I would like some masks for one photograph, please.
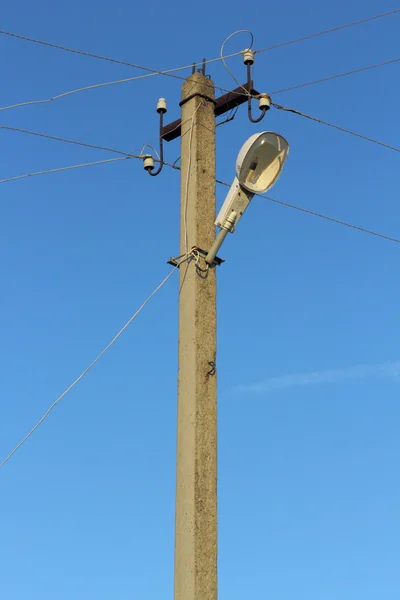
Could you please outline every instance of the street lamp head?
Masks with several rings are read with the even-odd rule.
[[[218,250],[229,232],[233,232],[238,222],[255,194],[262,194],[271,188],[276,182],[283,168],[289,152],[289,144],[281,135],[271,132],[263,132],[251,136],[242,147],[238,155],[236,165],[236,175],[215,222],[221,229],[215,241],[206,258],[206,262],[212,264]]]
[[[289,151],[289,144],[281,135],[271,132],[263,132],[251,136],[242,147],[238,155],[236,165],[236,176],[215,222],[218,227],[226,227],[227,218],[231,224],[232,211],[236,213],[235,226],[229,225],[229,231],[232,231],[255,194],[261,194],[270,189],[276,182],[282,170]]]
[[[278,134],[270,132],[264,132],[254,135],[249,138],[242,147],[238,155],[236,166],[236,173],[240,186],[253,193],[264,193],[275,184],[282,170],[289,151],[289,144],[283,137]]]

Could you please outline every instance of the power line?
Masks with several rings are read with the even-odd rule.
[[[274,95],[286,92],[321,83],[343,77],[373,69],[399,62],[400,58],[397,58],[367,66],[333,75],[326,77],[303,83],[273,91],[269,94]]]
[[[390,241],[397,243],[400,243],[400,239],[394,238],[381,233],[358,226],[311,210],[292,204],[279,200],[270,196],[265,195],[256,193],[255,195],[268,200],[271,202],[311,215],[349,228],[357,230],[364,233]],[[215,180],[219,184],[230,188],[230,184],[219,180]]]
[[[159,140],[159,137],[141,146],[142,149],[139,155],[129,153],[116,149],[68,139],[23,129],[0,125],[0,128],[36,136],[54,141],[58,141],[75,145],[112,152],[121,155],[121,158],[106,159],[50,169],[43,170],[5,178],[0,180],[0,184],[32,177],[47,174],[71,170],[108,163],[128,159],[136,159],[143,160],[143,151],[145,147],[152,147],[152,143]],[[163,160],[163,164],[174,169],[179,170],[175,163],[171,164]],[[178,124],[176,128],[180,127],[192,119],[188,120]],[[229,120],[233,120],[234,116],[229,119],[217,125],[222,125]],[[154,158],[154,162],[160,162],[159,158]],[[187,134],[191,129],[185,133],[181,137]]]
[[[304,36],[300,37],[281,43],[276,44],[262,49],[255,50],[255,53],[259,53],[268,51],[286,46],[311,39],[317,37],[355,26],[371,21],[399,13],[400,13],[400,9],[395,9],[390,11],[349,23]]]
[[[142,70],[147,71],[154,75],[162,75],[173,76],[170,71],[182,70],[193,67],[190,65],[166,71],[160,71],[125,61],[88,52],[41,40],[3,30],[0,30],[0,34],[37,44],[79,55],[94,58],[100,60],[109,62]]]
[[[45,99],[26,101],[0,107],[0,112],[25,106],[48,103],[81,92],[134,81],[146,78],[153,75],[141,75],[133,77],[104,82],[83,87],[67,91]],[[333,75],[288,87],[272,91],[270,95],[275,95],[328,81],[373,69],[385,66],[399,62],[400,58],[396,58],[389,60]],[[225,92],[229,92],[229,90],[219,86],[215,86],[216,89]],[[236,95],[243,95],[247,97],[248,93],[244,93],[236,92]],[[186,78],[179,77],[180,81]]]
[[[0,184],[23,179],[30,178],[36,176],[72,170],[81,168],[114,162],[132,159],[138,159],[143,160],[143,156],[133,156],[124,156],[116,158],[106,159],[84,163],[81,163],[68,166],[61,167],[34,172],[24,174],[10,177],[0,180]],[[163,163],[164,165],[176,170],[180,170],[180,167],[176,166],[176,164],[171,164],[164,161]],[[154,159],[156,163],[159,160]]]
[[[179,80],[186,81],[185,77],[174,75],[173,73],[202,65],[220,61],[225,61],[225,59],[241,55],[242,51],[228,54],[204,61],[161,71],[153,69],[136,64],[100,55],[63,46],[2,30],[0,30],[0,34],[54,48],[73,53],[139,69],[150,72],[147,74],[133,77],[114,80],[70,90],[42,100],[25,101],[1,107],[0,111],[8,110],[24,106],[46,103],[77,93],[102,87],[124,83],[159,75],[165,75]],[[215,86],[220,90],[226,92],[231,91],[224,88]]]
[[[281,201],[269,196],[264,196],[260,194],[255,194],[261,197],[266,198],[270,201],[277,204],[302,212],[341,225],[383,239],[397,243],[400,243],[400,239],[394,238],[381,233],[358,226],[323,214],[288,203]]]
[[[102,150],[125,156],[131,158],[142,158],[141,156],[132,154],[112,148],[87,143],[68,139],[50,135],[19,128],[4,125],[0,125],[0,129],[18,132],[47,139],[80,146],[95,149]]]
[[[189,66],[181,67],[167,71],[156,71],[153,73],[115,80],[90,85],[66,91],[48,98],[39,100],[33,100],[25,101],[2,107],[0,107],[0,112],[25,106],[48,103],[81,92],[100,88],[139,80],[154,76],[159,74],[172,76],[182,81],[186,81],[185,77],[171,75],[171,71],[189,68]],[[224,92],[228,92],[232,91],[215,85],[214,87],[219,90]],[[241,52],[223,56],[222,60],[242,53]],[[246,97],[250,94],[241,94],[236,92],[236,95],[245,95]],[[212,59],[207,62],[212,62],[215,60],[221,60],[221,58],[217,59]],[[212,88],[212,84],[209,84]],[[208,84],[205,83],[206,87]],[[142,68],[138,66],[137,68]]]
[[[153,75],[145,74],[147,75],[140,75],[133,77],[99,83],[67,91],[45,99],[25,101],[2,107],[0,107],[0,112],[25,106],[48,103],[71,95],[85,91],[134,81],[144,79]],[[226,92],[232,91],[225,88],[217,86],[213,86],[217,89]],[[183,77],[177,77],[179,80],[186,81],[187,79]],[[236,95],[244,95],[248,96],[248,94],[241,94],[236,91]],[[208,85],[206,81],[204,85],[212,87],[212,83]]]
[[[143,151],[145,147],[152,147],[152,143],[160,139],[160,136],[141,146],[142,149],[139,155],[122,151],[117,149],[95,145],[84,142],[77,141],[32,131],[18,128],[0,125],[0,128],[36,136],[54,141],[58,141],[80,146],[107,151],[121,155],[121,158],[106,159],[62,167],[23,174],[6,178],[0,180],[0,184],[41,175],[59,172],[118,161],[126,159],[134,159],[143,160]],[[180,168],[163,160],[163,164],[171,168],[180,170]],[[154,158],[154,162],[160,162],[159,158]],[[181,122],[176,126],[181,128]],[[183,125],[191,119],[182,123]]]
[[[162,71],[150,68],[140,65],[85,51],[75,49],[3,30],[0,30],[0,34],[72,53],[89,57],[146,71],[149,73],[144,75],[105,82],[91,85],[61,93],[47,99],[22,102],[0,108],[1,111],[29,105],[48,103],[67,96],[84,91],[137,80],[157,75],[169,76],[183,81],[185,78],[174,74],[175,72],[199,66],[203,63],[195,63]],[[400,8],[391,11],[339,26],[297,38],[268,47],[255,50],[255,54],[268,51],[303,41],[374,20],[395,14],[400,12]],[[302,84],[273,92],[275,94],[306,86],[369,69],[396,62],[400,59],[394,59],[393,61],[389,61],[357,70]],[[239,51],[204,61],[205,65],[220,61],[226,66],[225,59],[234,57],[243,54]],[[230,90],[216,86],[219,90],[227,92]],[[228,39],[238,32],[234,33]],[[248,95],[248,93],[242,95]]]
[[[296,109],[286,107],[276,103],[271,103],[276,109],[291,113],[324,125],[353,136],[386,148],[396,152],[400,152],[400,148],[391,145],[340,126],[306,114]],[[103,150],[131,158],[142,159],[144,155],[136,155],[113,148],[91,144],[50,135],[23,129],[4,125],[0,125],[0,129],[23,133],[47,139],[94,149]],[[49,172],[55,172],[58,170],[68,170],[64,168],[34,173],[0,180],[1,184],[16,179],[20,179]],[[79,166],[73,166],[67,168],[79,168]],[[94,163],[87,163],[88,166]]]
[[[11,177],[0,180],[0,184],[41,175],[59,172],[82,168],[85,167],[103,164],[113,162],[126,160],[132,157],[127,156],[123,156],[109,159],[103,159],[103,160],[77,164],[74,165],[39,171]]]
[[[0,184],[41,175],[71,170],[108,163],[128,159],[134,159],[143,160],[143,150],[147,147],[153,148],[152,144],[156,141],[160,141],[160,136],[141,146],[141,150],[139,155],[122,151],[117,149],[90,144],[82,142],[30,131],[28,130],[0,125],[0,128],[6,129],[40,137],[54,141],[58,141],[91,148],[109,151],[121,155],[119,158],[107,159],[83,163],[62,167],[27,173],[20,175],[10,177],[0,180]],[[163,160],[163,164],[176,170],[180,168]],[[178,124],[175,128],[178,128],[192,120],[191,119]],[[160,162],[159,158],[154,158],[154,162]],[[185,132],[181,137],[189,133]]]
[[[15,38],[81,55],[134,68],[148,72],[148,74],[95,84],[67,91],[46,99],[22,102],[0,108],[0,111],[2,111],[24,106],[46,103],[77,93],[84,91],[133,81],[159,75],[168,76],[183,81],[187,78],[174,74],[175,72],[194,68],[204,63],[195,63],[161,71],[153,69],[140,65],[100,55],[63,46],[2,30],[0,30],[0,34],[10,36]],[[242,54],[242,51],[204,61],[207,63],[211,63],[233,57]],[[217,88],[223,91],[230,91],[223,88]]]
[[[0,125],[0,129],[22,133],[42,138],[83,147],[106,151],[130,158],[143,159],[143,155],[137,155],[113,148],[88,143],[50,135],[19,128],[4,125]],[[390,145],[357,133],[339,126],[332,124],[317,118],[313,117],[294,109],[288,108],[273,102],[273,106],[278,109],[290,112],[333,128],[365,140],[387,148],[400,153],[400,149]],[[22,178],[31,176],[34,174],[29,174],[17,178]],[[10,180],[9,178],[3,182]]]
[[[2,107],[0,107],[0,112],[30,105],[49,103],[62,98],[81,92],[100,88],[134,81],[144,79],[153,75],[154,74],[147,74],[133,77],[116,80],[113,80],[66,91],[48,98],[39,100],[33,100],[25,101]],[[231,92],[232,90],[215,85],[214,88],[224,92]],[[235,96],[241,96],[243,95],[247,97],[250,93],[246,92],[246,93],[235,92]],[[176,77],[180,80],[185,81],[190,80],[183,77]],[[203,84],[206,86],[214,87],[206,82]],[[166,72],[162,72],[161,74],[166,74]]]
[[[290,108],[274,103],[271,104],[279,110],[286,111],[324,125],[345,133],[386,148],[399,153],[400,152],[400,148],[391,145],[372,138],[337,125],[328,122],[323,120],[306,114],[298,110]]]
[[[127,153],[116,149],[94,145],[44,134],[7,126],[0,125],[0,128],[21,132],[49,139],[96,149],[104,150],[122,155],[125,158],[143,159],[143,155],[136,155]],[[277,109],[287,111],[339,130],[395,151],[400,153],[400,149],[371,138],[362,135],[310,116],[295,109],[291,109],[274,103],[273,104]],[[310,211],[266,196],[261,196],[272,201],[318,217],[362,231],[391,241],[400,242],[400,240],[341,221],[335,219],[331,217]],[[98,161],[43,171],[26,174],[1,180],[0,183],[26,178],[39,175],[89,166],[108,162],[112,162],[112,158],[107,160]],[[165,165],[176,170],[181,170],[178,166],[164,162]],[[229,186],[229,184],[217,180],[217,183]]]
[[[1,125],[0,128],[8,130],[20,132],[48,139],[81,146],[108,151],[121,155],[125,158],[143,159],[143,155],[135,155],[112,148],[90,144],[83,142],[76,141],[22,129]],[[305,114],[295,109],[288,108],[273,102],[273,106],[279,110],[290,112],[333,128],[400,153],[400,149],[363,135]],[[392,241],[398,241],[400,240],[347,223],[337,220],[333,218],[298,207],[267,197],[267,199],[275,202],[337,223]],[[18,179],[28,178],[33,176],[84,167],[102,163],[111,162],[110,158],[105,160],[76,165],[32,173],[5,179],[0,181],[2,183]],[[176,170],[181,170],[178,166],[164,162],[164,164]],[[224,182],[216,181],[223,185],[229,185]]]
[[[22,133],[42,138],[83,147],[107,151],[116,154],[118,154],[126,158],[143,160],[143,154],[137,155],[113,148],[91,144],[89,143],[69,139],[24,129],[4,125],[0,125],[0,129],[2,129]],[[111,162],[109,159],[104,161],[97,161],[93,163],[85,163],[81,165],[76,165],[69,167],[44,171],[5,179],[6,180],[0,180],[0,183],[36,175],[48,173],[74,168],[78,168],[81,166],[89,166],[93,164],[100,164],[104,162]],[[154,162],[160,162],[158,158],[154,158]],[[164,164],[168,166],[173,166],[168,163],[164,161]],[[181,127],[180,123],[177,127]],[[150,145],[146,144],[143,147]]]
[[[333,222],[380,238],[398,243],[400,243],[400,240],[353,224],[319,213],[276,199],[272,197],[259,194],[254,194],[260,197],[280,205]],[[115,158],[92,162],[74,165],[53,169],[30,173],[1,180],[0,183],[3,183],[20,179],[28,178],[33,176],[53,173],[102,164],[134,158],[143,158],[141,157],[125,156],[120,158]],[[175,170],[179,171],[180,167],[175,164],[166,163],[164,162],[165,165]],[[217,179],[216,183],[230,188],[230,184]]]
[[[154,75],[163,75],[170,76],[174,72],[203,65],[203,61],[199,63],[192,63],[192,64],[161,71],[126,61],[89,52],[72,48],[23,35],[4,30],[0,30],[0,34],[14,38],[64,51],[105,61],[146,71]],[[255,53],[261,53],[296,43],[358,25],[374,20],[395,14],[400,12],[399,8],[383,13],[345,24],[329,29],[324,30],[267,47],[255,50]],[[209,59],[204,61],[205,64],[216,62],[229,58],[241,55],[241,51]]]
[[[130,318],[114,337],[100,353],[78,377],[74,381],[51,405],[39,420],[19,443],[13,449],[0,464],[0,468],[4,466],[17,451],[39,427],[45,420],[58,403],[71,391],[96,364],[119,338],[123,333],[140,313],[148,303],[166,283],[181,264],[189,258],[185,257],[177,264],[163,280]]]
[[[193,67],[202,66],[204,62],[195,63],[166,70],[157,70],[133,63],[85,51],[80,50],[49,42],[25,36],[4,30],[0,30],[0,34],[18,39],[64,51],[105,61],[146,71],[153,75],[162,75],[174,77],[172,73],[183,70],[192,69]],[[230,58],[242,54],[242,51],[224,55],[222,59]],[[204,61],[207,64],[219,61],[221,61],[221,56]],[[182,77],[174,76],[179,79],[183,79]]]
[[[100,83],[87,86],[67,91],[45,99],[29,101],[26,101],[2,107],[0,107],[0,111],[3,111],[25,106],[30,105],[34,105],[38,104],[49,103],[55,100],[59,99],[78,93],[85,91],[109,86],[133,81],[146,78],[153,75],[143,75]],[[185,80],[185,78],[179,77],[180,80]]]

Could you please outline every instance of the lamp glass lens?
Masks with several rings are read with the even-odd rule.
[[[263,193],[272,187],[278,178],[288,153],[288,144],[284,138],[276,134],[267,132],[258,137],[247,153],[243,161],[240,171],[239,180],[241,185],[249,191],[257,193]]]

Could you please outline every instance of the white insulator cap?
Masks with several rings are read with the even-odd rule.
[[[266,94],[263,94],[259,96],[259,109],[262,110],[269,110],[271,106],[271,101],[270,97]]]
[[[243,51],[243,60],[244,64],[248,65],[248,64],[252,65],[254,62],[254,52],[250,49],[248,49]]]
[[[164,98],[160,98],[157,103],[157,109],[156,109],[158,113],[163,113],[164,115],[167,111],[167,103],[165,99]]]
[[[143,158],[143,165],[145,170],[150,171],[154,169],[154,160],[152,156],[150,155],[145,155]]]

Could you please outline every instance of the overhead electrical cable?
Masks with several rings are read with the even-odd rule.
[[[314,33],[292,39],[285,42],[280,43],[263,48],[255,50],[254,53],[260,53],[280,48],[308,40],[342,30],[348,28],[360,25],[371,21],[390,16],[400,13],[400,9],[393,9],[393,10],[352,22],[331,28],[327,29]]]
[[[272,96],[283,93],[302,88],[322,83],[344,77],[359,73],[378,68],[399,62],[400,62],[400,57],[374,64],[359,68],[325,77],[283,88],[269,92]]]
[[[5,458],[0,463],[0,468],[4,466],[18,450],[32,435],[46,419],[59,402],[82,380],[104,355],[114,344],[124,332],[140,313],[148,303],[167,282],[179,266],[189,258],[186,257],[181,260],[177,264],[147,298],[139,308],[129,319],[113,338],[89,365],[82,372],[64,391],[50,406],[39,420]]]
[[[336,223],[392,242],[400,243],[400,239],[395,238],[390,236],[349,223],[311,210],[278,200],[274,198],[260,194],[255,194],[261,197],[280,205]],[[52,169],[29,173],[1,180],[0,183],[4,183],[35,176],[65,171],[113,162],[136,158],[143,160],[141,156],[136,157],[130,155],[121,157],[108,159],[86,163],[82,163],[74,165]],[[179,171],[180,167],[175,164],[163,163],[168,167],[173,169]],[[230,187],[230,184],[216,179],[217,184]]]
[[[352,224],[348,222],[331,217],[290,203],[285,202],[264,194],[255,193],[256,196],[266,199],[271,202],[314,216],[355,230],[396,243],[400,243],[400,239],[396,238],[368,229]],[[216,180],[217,183],[226,187],[231,187],[231,184],[223,181]]]
[[[273,106],[279,110],[291,113],[334,129],[369,142],[383,147],[398,153],[400,153],[400,148],[362,134],[353,131],[343,127],[309,115],[296,109],[286,107],[282,105],[276,103],[272,103]]]
[[[150,72],[155,75],[169,75],[177,71],[184,70],[202,65],[216,62],[242,54],[242,51],[228,54],[222,57],[220,56],[200,62],[161,71],[130,62],[110,57],[57,44],[4,30],[0,30],[0,34],[14,38],[68,52],[101,60]],[[263,48],[255,50],[255,53],[261,53],[292,44],[298,43],[309,39],[328,34],[347,28],[360,25],[364,23],[393,15],[400,12],[400,9],[393,9],[393,10],[331,28],[320,31]]]
[[[242,54],[243,51],[223,55],[222,51],[218,57],[201,62],[165,70],[157,70],[134,63],[60,45],[3,30],[0,30],[0,34],[18,39],[68,52],[134,68],[149,72],[144,75],[98,83],[66,91],[45,99],[24,101],[1,107],[0,112],[24,106],[47,103],[81,92],[104,87],[133,81],[157,75],[169,76],[183,81],[187,78],[173,74],[176,72],[215,62],[222,61],[228,70],[225,60]],[[253,51],[257,54],[303,41],[371,21],[399,13],[400,9],[394,10],[318,32]],[[396,62],[400,59],[394,59],[385,62],[310,82],[275,91],[275,94],[284,92],[344,76]],[[235,32],[228,37],[224,43],[239,32]],[[226,92],[231,91],[224,88],[216,86],[220,90]],[[251,31],[243,30],[251,35]],[[242,94],[247,96],[248,92]]]

